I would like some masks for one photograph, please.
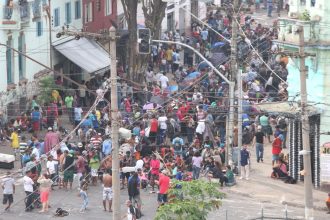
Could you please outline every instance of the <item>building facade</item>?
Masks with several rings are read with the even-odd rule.
[[[47,15],[47,2],[39,0],[30,1],[24,0],[0,0],[0,43],[8,46],[0,45],[0,52],[1,56],[0,61],[0,69],[2,80],[0,80],[0,107],[10,115],[16,116],[24,106],[10,104],[19,102],[23,105],[25,101],[31,98],[37,91],[36,78],[46,72],[45,67],[32,60],[35,60],[49,67],[50,61],[49,51],[50,46],[48,25],[49,19]],[[19,54],[10,48],[19,50],[22,54]],[[23,55],[24,54],[28,55],[31,59]]]
[[[289,18],[285,19],[279,19],[279,38],[276,42],[284,51],[295,52],[299,52],[299,35],[298,31],[301,26],[304,30],[304,41],[305,53],[309,54],[305,59],[305,63],[308,71],[307,80],[307,93],[308,103],[315,108],[315,112],[309,112],[312,118],[317,118],[319,128],[311,130],[316,132],[310,132],[311,138],[310,144],[316,143],[312,149],[312,163],[314,167],[314,172],[320,165],[319,161],[320,155],[320,147],[329,141],[330,127],[330,109],[327,107],[330,102],[330,74],[328,73],[330,58],[330,29],[326,26],[330,21],[330,17],[328,12],[330,7],[330,2],[325,0],[319,0],[313,1],[307,0],[303,1],[299,0],[291,0],[290,5]],[[289,97],[295,101],[299,101],[300,97],[300,81],[299,58],[292,57],[288,65],[288,76],[289,88],[288,86]],[[315,186],[320,185],[319,173],[313,173],[313,177]],[[295,133],[299,136],[302,132],[297,130]],[[316,123],[311,122],[314,128]],[[290,129],[297,129],[297,123],[295,127]],[[292,140],[297,144],[297,140]]]
[[[109,28],[111,27],[113,23],[116,23],[117,19],[117,0],[83,0],[83,27],[84,31],[96,33],[103,33],[108,32]]]

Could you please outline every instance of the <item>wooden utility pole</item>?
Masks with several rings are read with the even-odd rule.
[[[117,87],[117,74],[116,51],[116,29],[112,26],[109,31],[110,39],[110,46],[111,74],[110,78],[111,82],[111,126],[112,130],[111,134],[112,138],[112,179],[113,201],[113,220],[121,220],[120,205],[120,183],[119,174],[120,176],[119,169],[119,132],[118,119],[117,112],[118,114]]]
[[[307,90],[306,81],[307,71],[305,65],[304,39],[304,27],[301,25],[298,31],[299,33],[299,48],[300,70],[300,77],[301,111],[302,131],[303,147],[303,151],[299,152],[300,155],[303,155],[304,170],[303,175],[304,173],[304,182],[305,218],[307,220],[313,219],[313,194],[311,162],[311,155],[309,133],[310,129],[308,115],[306,107],[307,103]]]

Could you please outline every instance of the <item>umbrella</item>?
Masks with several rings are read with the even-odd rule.
[[[226,63],[229,59],[230,58],[223,53],[213,53],[212,57],[210,58],[210,62],[215,66],[224,65],[222,64]]]
[[[217,42],[212,45],[212,49],[219,47],[221,47],[226,44],[223,42]]]
[[[155,109],[154,107],[154,103],[148,103],[143,106],[143,110],[151,110]],[[156,110],[157,108],[161,108],[162,106],[156,103]]]
[[[209,67],[209,64],[204,61],[203,60],[200,64],[199,62],[198,68],[197,68],[199,71],[203,69],[205,69]]]
[[[159,96],[152,96],[150,100],[151,103],[155,103],[161,105],[165,102],[165,99],[163,97]]]
[[[192,80],[199,77],[201,75],[200,72],[197,71],[195,72],[190,73],[188,76],[186,76],[184,80]]]
[[[176,85],[172,85],[167,88],[171,93],[178,91],[178,86]]]

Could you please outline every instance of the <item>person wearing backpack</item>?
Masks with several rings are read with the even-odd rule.
[[[176,137],[172,140],[172,144],[174,149],[174,154],[175,156],[178,155],[182,156],[183,154],[183,148],[182,148],[184,144],[184,142],[182,138],[178,135],[176,135]]]

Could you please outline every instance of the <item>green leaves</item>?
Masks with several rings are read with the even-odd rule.
[[[169,191],[168,196],[169,202],[158,209],[155,220],[187,220],[185,219],[194,220],[206,220],[207,214],[214,209],[218,209],[221,205],[221,200],[226,195],[218,190],[218,184],[206,182],[201,180],[196,180],[188,182],[174,181],[173,180],[172,187]]]

